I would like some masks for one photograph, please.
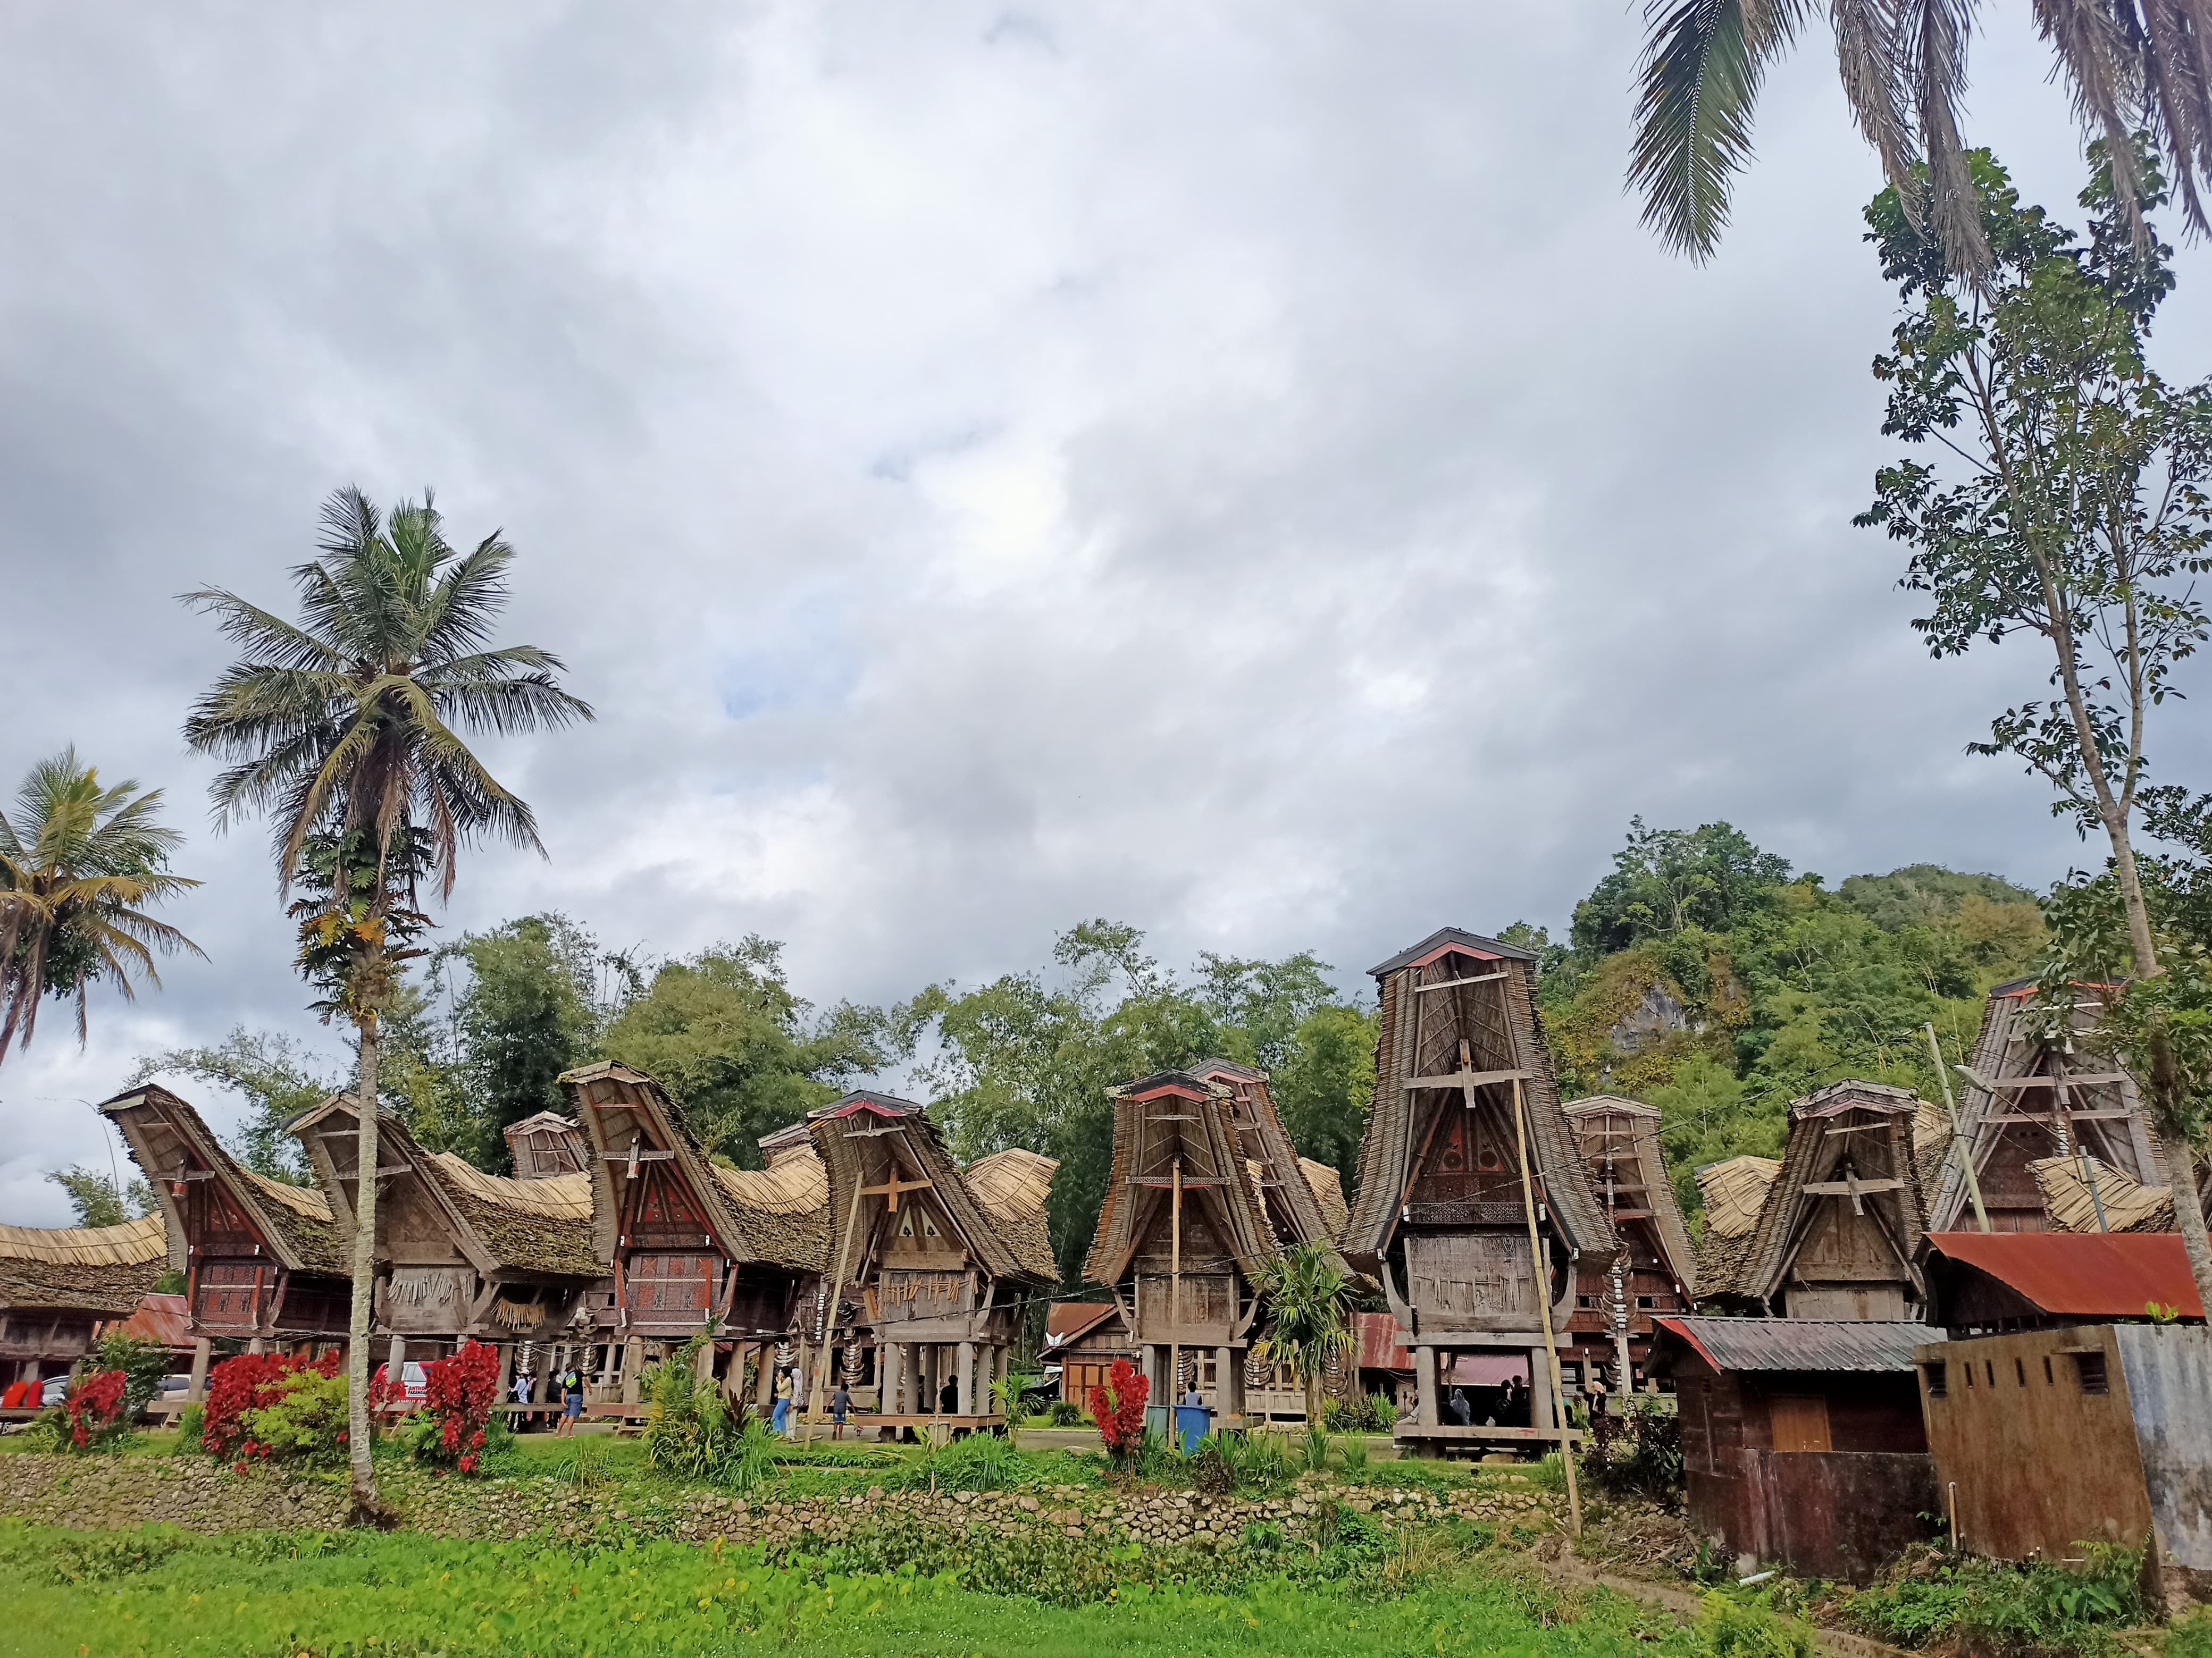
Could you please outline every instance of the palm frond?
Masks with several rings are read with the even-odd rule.
[[[1751,155],[1751,118],[1766,66],[1790,43],[1804,15],[1806,0],[1646,0],[1646,47],[1638,71],[1639,90],[1628,184],[1644,199],[1643,220],[1670,246],[1701,264],[1710,258],[1729,219],[1731,184]]]
[[[1899,190],[1917,221],[1922,203],[1914,169],[1917,151],[1905,72],[1907,52],[1900,36],[1899,0],[1832,0],[1831,13],[1836,39],[1839,73],[1845,95],[1862,134],[1880,157],[1886,178]]]

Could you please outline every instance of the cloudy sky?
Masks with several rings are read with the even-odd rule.
[[[0,1219],[62,1221],[45,1169],[108,1156],[93,1113],[139,1054],[262,1024],[336,1044],[304,1014],[259,831],[214,835],[178,721],[225,653],[175,593],[211,581],[282,604],[324,495],[349,481],[384,501],[434,485],[458,540],[501,527],[522,550],[509,635],[562,653],[597,726],[484,752],[541,813],[550,861],[492,848],[468,861],[449,927],[557,906],[613,944],[674,954],[752,931],[782,938],[802,993],[878,1000],[1040,963],[1060,928],[1097,914],[1146,926],[1164,957],[1316,949],[1346,977],[1440,924],[1562,923],[1638,813],[1666,826],[1725,819],[1829,878],[1927,859],[2043,884],[2083,856],[2032,782],[1961,751],[2002,698],[2034,694],[2032,657],[1931,665],[1915,647],[1893,548],[1848,526],[1885,452],[1868,363],[1892,316],[1856,216],[1878,171],[1852,137],[1819,38],[1771,84],[1735,228],[1706,270],[1663,255],[1621,191],[1638,18],[1624,3],[1002,6],[998,4],[8,8],[0,30],[0,607],[10,690],[0,780],[72,740],[103,772],[167,788],[200,888],[173,914],[208,950],[132,1007],[103,996],[82,1054],[60,1012],[0,1075]],[[2080,185],[2075,141],[2040,50],[2009,5],[1976,59],[1971,127],[2056,207]],[[2201,374],[2212,339],[2206,254],[2190,248],[2160,341],[2177,376]],[[2203,775],[2207,744],[2177,732],[2166,770]]]

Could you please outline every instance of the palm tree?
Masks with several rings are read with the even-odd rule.
[[[1766,69],[1791,45],[1816,9],[1812,0],[1645,0],[1647,29],[1628,181],[1644,200],[1644,219],[1669,246],[1701,263],[1712,254],[1729,217],[1732,179],[1749,158],[1752,111]],[[2212,181],[2212,6],[2204,0],[2034,0],[2034,15],[2087,136],[2102,138],[2115,161],[2114,187],[2139,246],[2150,243],[2143,211],[2148,186],[2133,165],[2135,130],[2151,133],[2193,228],[2211,234],[2199,185]],[[1975,17],[1972,0],[1828,0],[1844,89],[1862,134],[1878,153],[1888,178],[1917,213],[1929,208],[1950,267],[1978,279],[1990,264],[1957,117]]]
[[[160,823],[161,790],[140,791],[134,780],[106,788],[71,747],[32,767],[21,786],[14,817],[0,812],[0,1061],[13,1041],[19,1049],[30,1042],[42,997],[76,998],[80,1044],[87,1041],[88,990],[97,981],[112,981],[127,999],[135,999],[134,972],[159,987],[153,955],[201,951],[182,932],[145,914],[145,908],[199,883],[167,872],[168,855],[184,837]]]
[[[1326,1373],[1353,1351],[1358,1343],[1352,1322],[1353,1290],[1351,1280],[1333,1251],[1322,1243],[1297,1244],[1274,1260],[1264,1263],[1255,1274],[1255,1286],[1269,1304],[1272,1324],[1256,1351],[1265,1363],[1287,1364],[1304,1385],[1309,1424],[1318,1429],[1323,1423],[1322,1394]]]
[[[435,875],[443,896],[452,892],[460,847],[489,834],[544,853],[530,807],[500,785],[465,745],[456,725],[507,735],[592,719],[592,708],[559,687],[560,659],[536,647],[487,647],[504,603],[514,550],[495,532],[464,555],[447,543],[430,493],[383,516],[357,489],[346,488],[325,503],[318,556],[292,570],[301,616],[295,625],[221,588],[187,593],[184,603],[214,616],[240,655],[190,711],[184,732],[191,748],[232,762],[210,788],[220,825],[258,811],[271,821],[281,892],[301,885],[300,969],[329,993],[320,1009],[352,1024],[356,1040],[357,1171],[377,1168],[380,1027],[412,938],[427,922],[414,908],[417,878]],[[369,1328],[374,1277],[376,1181],[357,1179],[349,1351],[350,1459],[356,1516],[379,1513],[368,1433]]]

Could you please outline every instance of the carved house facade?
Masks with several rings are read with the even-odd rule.
[[[1597,1198],[1622,1247],[1608,1262],[1584,1262],[1578,1270],[1574,1308],[1562,1350],[1586,1378],[1610,1369],[1615,1392],[1631,1390],[1640,1379],[1658,1316],[1691,1311],[1694,1298],[1694,1251],[1665,1168],[1659,1137],[1660,1112],[1651,1106],[1618,1096],[1598,1096],[1571,1102],[1565,1107]]]

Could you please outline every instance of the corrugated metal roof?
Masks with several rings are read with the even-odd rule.
[[[1115,1303],[1061,1302],[1048,1305],[1044,1345],[1048,1351],[1080,1338],[1109,1318],[1118,1318],[1119,1309]]]
[[[2060,1232],[1931,1233],[1927,1240],[1933,1253],[1983,1271],[2050,1315],[2098,1318],[2142,1318],[2151,1302],[2176,1308],[2186,1318],[2205,1315],[2179,1233],[2087,1235]]]
[[[102,1333],[118,1333],[161,1345],[171,1350],[187,1350],[193,1345],[190,1329],[190,1307],[186,1297],[180,1294],[149,1293],[142,1300],[138,1307],[127,1320],[104,1327]]]
[[[1727,1371],[1905,1371],[1912,1369],[1915,1346],[1948,1339],[1947,1331],[1919,1322],[1740,1317],[1663,1316],[1654,1321],[1657,1326],[1686,1341],[1717,1370]]]
[[[1360,1369],[1411,1372],[1414,1367],[1411,1352],[1399,1342],[1399,1327],[1394,1315],[1382,1313],[1363,1313],[1357,1315],[1360,1351],[1358,1363]]]
[[[1525,949],[1448,926],[1370,969],[1370,975],[1379,977],[1422,960],[1444,948],[1456,945],[1493,958],[1534,962],[1538,957]]]

